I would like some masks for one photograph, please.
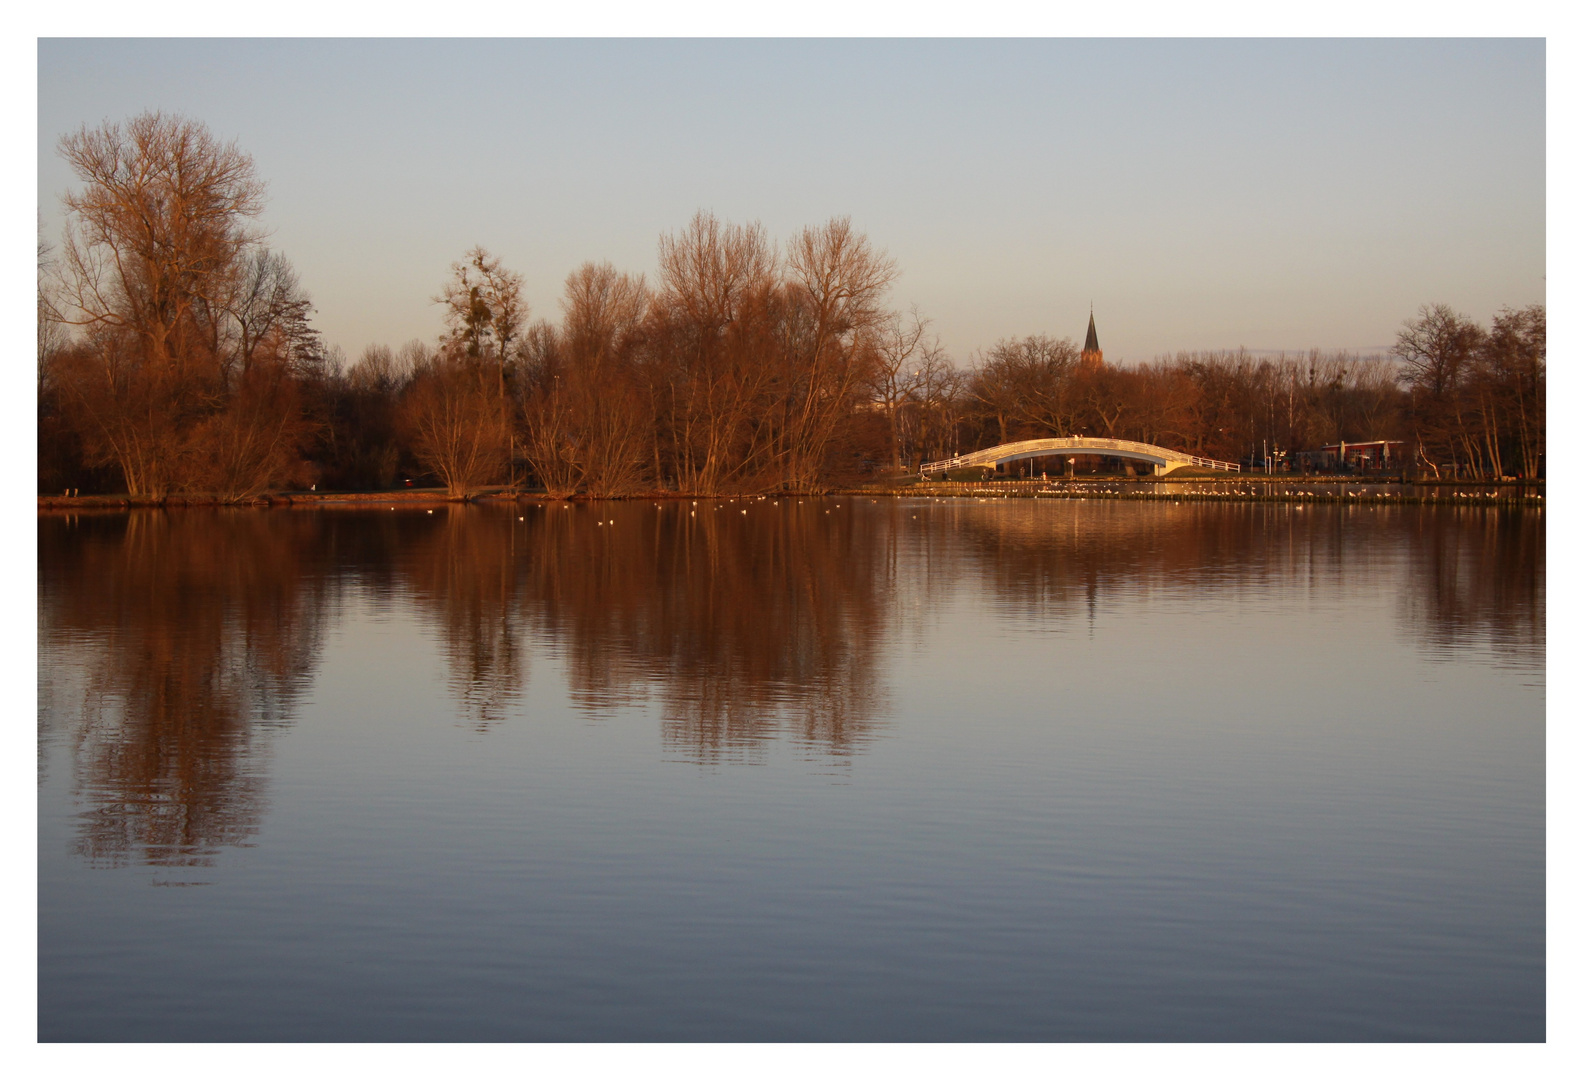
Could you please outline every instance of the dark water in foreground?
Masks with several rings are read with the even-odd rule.
[[[1544,539],[1540,512],[1475,508],[796,499],[773,501],[377,511],[175,511],[39,520],[39,1036],[47,1040],[1531,1040],[1544,1038]]]

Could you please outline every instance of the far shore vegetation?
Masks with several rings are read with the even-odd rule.
[[[286,490],[380,491],[415,485],[462,495],[492,488],[611,499],[652,492],[723,495],[824,491],[916,471],[921,463],[1016,439],[1074,435],[1137,440],[1220,460],[1292,469],[1329,444],[1394,441],[1404,467],[1437,478],[1540,477],[1545,441],[1545,307],[1504,308],[1483,325],[1444,305],[1427,304],[1407,317],[1389,354],[1184,352],[1133,365],[1106,363],[1098,350],[1048,335],[1004,339],[968,358],[947,356],[921,313],[886,306],[898,265],[842,217],[776,240],[757,224],[731,224],[704,212],[659,241],[656,281],[590,261],[568,275],[555,319],[533,318],[520,276],[480,245],[435,277],[446,330],[438,340],[371,346],[353,360],[320,339],[309,294],[284,254],[267,248],[258,225],[264,189],[249,155],[189,118],[149,113],[68,134],[59,146],[81,185],[63,198],[69,224],[59,244],[40,238],[38,302],[38,492],[124,495],[142,500],[195,494],[235,503]]]

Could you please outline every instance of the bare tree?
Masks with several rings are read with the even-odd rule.
[[[714,215],[699,211],[685,229],[673,235],[662,236],[659,243],[659,263],[668,298],[684,311],[688,322],[702,334],[718,336],[739,313],[746,297],[775,274],[777,267],[776,255],[761,225],[756,223],[740,226],[720,222]]]
[[[425,348],[421,342],[413,341],[398,354],[385,344],[373,344],[366,346],[361,356],[345,374],[346,380],[355,387],[385,394],[395,394],[405,387],[415,373],[415,365],[425,362]]]
[[[301,475],[300,451],[307,432],[292,379],[298,366],[316,364],[324,354],[306,318],[311,308],[287,262],[263,250],[253,221],[262,208],[263,187],[247,154],[218,140],[201,124],[178,117],[146,112],[125,124],[85,128],[60,140],[60,150],[84,187],[63,197],[69,217],[59,271],[61,319],[86,331],[85,347],[63,384],[86,447],[97,461],[119,465],[129,493],[158,496],[173,490],[209,490],[237,499]]]
[[[650,393],[660,419],[656,432],[679,490],[709,493],[755,485],[768,473],[774,448],[773,431],[763,423],[764,400],[776,372],[767,360],[775,346],[778,310],[776,255],[761,226],[724,224],[712,215],[701,212],[679,233],[661,238],[659,248],[661,287],[647,332],[655,355],[650,374]]]
[[[486,484],[500,481],[506,467],[509,442],[506,417],[502,414],[491,369],[452,349],[446,349],[425,362],[420,362],[400,407],[399,418],[410,448],[420,464],[440,478],[451,497],[461,496]]]
[[[415,361],[425,363],[432,350],[415,340],[398,352],[383,344],[368,345],[356,362],[328,376],[318,391],[321,423],[318,462],[321,468],[321,482],[335,488],[358,489],[390,488],[397,480],[403,447],[396,417],[398,405],[413,376]]]
[[[986,420],[992,419],[1001,442],[1020,434],[1065,436],[1072,433],[1082,404],[1074,388],[1073,377],[1079,362],[1079,351],[1071,339],[1054,339],[1044,334],[997,342],[979,364],[970,383],[970,393]]]
[[[842,217],[800,232],[789,247],[788,268],[795,295],[806,308],[806,326],[791,356],[795,369],[785,425],[785,477],[789,486],[803,490],[816,486],[828,446],[838,423],[850,413],[857,394],[879,361],[879,340],[886,315],[880,303],[898,273],[895,262],[853,229],[849,218]]]
[[[561,335],[555,326],[542,319],[530,326],[524,334],[522,352],[528,390],[522,405],[526,426],[524,452],[538,480],[552,497],[563,498],[576,492],[581,476],[572,395],[562,394],[563,365]]]
[[[494,426],[504,432],[509,479],[515,485],[516,433],[507,385],[516,359],[518,339],[530,309],[522,294],[522,275],[505,268],[500,260],[478,245],[467,253],[464,261],[452,264],[452,276],[434,302],[444,305],[447,331],[443,340],[449,355],[462,361],[493,367],[499,420]]]
[[[1403,364],[1402,380],[1409,389],[1414,436],[1420,452],[1438,474],[1440,465],[1449,464],[1456,470],[1478,471],[1480,452],[1469,432],[1465,386],[1473,361],[1483,345],[1483,329],[1444,304],[1421,306],[1418,317],[1403,324],[1393,351]]]
[[[921,380],[920,365],[916,362],[928,321],[920,316],[915,306],[910,313],[910,322],[898,313],[890,316],[876,336],[876,362],[871,372],[869,385],[872,398],[885,411],[890,437],[890,466],[899,471],[902,467],[902,430],[906,406],[915,399]]]
[[[1504,309],[1495,317],[1479,358],[1479,373],[1490,415],[1499,417],[1508,441],[1513,443],[1509,457],[1527,477],[1538,476],[1545,442],[1546,311],[1544,305],[1534,305],[1518,310]]]
[[[1075,393],[1080,409],[1078,425],[1084,430],[1110,438],[1116,438],[1123,418],[1129,410],[1133,394],[1135,377],[1134,373],[1112,364],[1081,365],[1073,375]]]
[[[233,144],[221,144],[198,122],[146,112],[123,127],[110,123],[63,137],[59,150],[86,188],[63,197],[70,218],[63,250],[64,285],[71,310],[68,321],[78,325],[129,331],[150,363],[189,371],[215,359],[198,348],[210,329],[197,321],[200,307],[220,308],[241,258],[260,238],[250,221],[262,210],[263,183],[255,177],[252,159]]]
[[[568,276],[563,302],[562,356],[565,385],[562,392],[574,397],[573,409],[578,421],[577,454],[581,488],[600,497],[631,494],[640,486],[649,456],[652,422],[636,365],[649,298],[643,279],[618,273],[609,263],[587,263]]]
[[[465,260],[452,264],[452,277],[434,300],[445,307],[446,341],[459,347],[469,358],[494,364],[503,380],[505,367],[514,358],[513,349],[530,309],[522,296],[522,276],[506,269],[500,259],[478,245],[466,254]]]
[[[912,419],[909,429],[908,460],[938,459],[957,454],[962,411],[965,403],[967,380],[937,341],[922,349],[909,413]]]
[[[1406,322],[1398,334],[1394,352],[1404,364],[1404,381],[1437,397],[1449,393],[1457,384],[1482,335],[1478,326],[1446,305],[1436,304],[1421,307],[1417,318]]]
[[[54,292],[52,273],[51,247],[43,237],[41,220],[37,248],[37,352],[36,389],[41,405],[49,391],[52,361],[65,345],[67,337]]]
[[[534,329],[532,390],[525,404],[528,435],[524,449],[535,471],[552,495],[563,496],[579,490],[600,498],[631,494],[642,484],[654,445],[654,423],[638,361],[649,298],[642,278],[618,273],[609,263],[587,263],[568,276],[561,305],[564,316],[560,331],[546,324]]]
[[[313,309],[295,270],[284,255],[259,246],[247,253],[239,266],[234,288],[226,298],[227,313],[231,316],[238,338],[234,360],[225,376],[244,375],[264,350],[302,366],[311,365],[323,356],[316,331],[307,325],[307,316]]]

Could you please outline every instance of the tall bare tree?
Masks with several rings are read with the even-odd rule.
[[[510,483],[515,484],[516,437],[513,408],[508,387],[518,358],[518,340],[530,310],[522,294],[522,275],[505,268],[500,259],[478,245],[466,253],[465,260],[452,264],[452,276],[434,301],[445,306],[446,333],[443,340],[447,357],[456,362],[493,368],[498,421],[490,427],[502,433],[506,441],[505,456]]]
[[[649,434],[654,428],[637,364],[649,298],[643,279],[618,273],[609,263],[587,263],[568,276],[562,307],[564,313],[562,341],[564,392],[576,398],[575,410],[580,419],[577,443],[581,488],[596,496],[626,495],[640,487],[650,455]]]
[[[37,350],[36,389],[41,404],[50,389],[51,362],[66,344],[66,335],[53,287],[52,274],[53,262],[50,257],[51,247],[43,237],[41,218],[37,247]]]
[[[1527,477],[1538,476],[1545,443],[1546,310],[1542,304],[1516,310],[1504,309],[1494,318],[1479,358],[1479,373],[1489,414],[1498,420],[1512,450],[1505,456]]]
[[[914,306],[908,320],[898,313],[890,316],[876,337],[876,360],[870,376],[870,391],[872,398],[885,412],[890,438],[890,466],[897,470],[902,468],[903,427],[906,407],[915,399],[922,382],[922,373],[918,361],[928,320],[922,318]]]
[[[462,496],[484,485],[498,482],[505,474],[509,443],[508,418],[500,409],[492,370],[463,353],[448,347],[424,362],[419,362],[401,405],[398,418],[416,460],[440,479],[451,496]]]
[[[802,490],[815,487],[837,424],[850,413],[859,392],[879,360],[879,339],[887,314],[881,302],[898,273],[894,260],[871,245],[866,236],[854,230],[848,217],[802,230],[791,243],[787,261],[793,295],[805,308],[806,325],[792,351],[794,374],[785,426],[785,478],[788,486]]]
[[[467,357],[493,364],[503,382],[506,367],[514,360],[514,349],[529,312],[528,304],[522,297],[522,275],[505,268],[500,259],[480,246],[474,246],[462,261],[452,264],[452,276],[434,301],[443,305],[447,330],[446,341],[460,348]]]
[[[661,420],[657,431],[678,489],[709,493],[762,485],[772,466],[773,434],[762,421],[762,405],[775,371],[767,361],[775,342],[778,259],[761,225],[730,225],[702,211],[679,233],[662,237],[659,244],[660,288],[648,333],[656,358],[651,370],[651,393]]]
[[[1399,332],[1393,351],[1403,365],[1402,379],[1410,391],[1413,431],[1419,450],[1438,474],[1441,465],[1451,464],[1454,471],[1477,471],[1478,448],[1469,438],[1465,387],[1472,365],[1483,344],[1484,333],[1477,324],[1443,304],[1421,306],[1417,319],[1407,321]]]
[[[264,185],[255,175],[252,159],[233,144],[220,144],[203,124],[154,112],[140,115],[123,126],[112,123],[66,135],[59,149],[85,188],[63,197],[70,219],[63,248],[64,282],[73,324],[130,331],[151,362],[187,370],[214,359],[197,348],[209,327],[199,324],[196,308],[221,306],[242,257],[261,237],[251,221],[261,212]]]
[[[84,187],[63,197],[68,219],[59,272],[61,318],[85,332],[84,344],[62,385],[88,450],[99,461],[118,465],[130,494],[158,496],[174,490],[209,490],[237,499],[303,475],[300,454],[305,434],[290,367],[323,355],[307,321],[308,303],[286,261],[263,250],[255,220],[261,210],[264,186],[255,174],[252,159],[231,143],[221,143],[201,123],[150,111],[122,124],[85,127],[60,141],[60,151]]]
[[[1072,434],[1083,404],[1072,383],[1080,352],[1070,339],[1055,339],[1046,335],[1034,335],[1023,338],[998,341],[985,355],[973,375],[969,390],[985,419],[992,419],[1001,442],[1022,435],[1047,435],[1064,436]]]

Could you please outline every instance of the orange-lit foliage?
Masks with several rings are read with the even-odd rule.
[[[503,409],[495,370],[476,359],[448,349],[416,373],[399,407],[398,421],[412,452],[418,462],[439,478],[451,495],[460,495],[490,483],[503,482],[509,461],[511,432],[509,415]]]
[[[53,310],[86,336],[62,357],[55,384],[90,464],[115,464],[131,494],[159,496],[174,491],[210,491],[233,500],[301,479],[300,451],[308,428],[300,421],[293,380],[321,359],[317,336],[306,323],[308,304],[286,262],[264,250],[249,222],[261,209],[262,186],[246,153],[216,140],[201,123],[147,112],[125,124],[85,128],[61,140],[60,150],[84,187],[64,197],[69,219]]]
[[[1460,476],[1539,475],[1545,446],[1545,308],[1501,311],[1488,330],[1440,304],[1405,324],[1391,358],[1329,353],[1257,356],[1245,351],[1183,352],[1139,365],[1119,365],[1048,334],[1001,340],[959,370],[914,313],[906,323],[885,305],[898,268],[844,217],[799,231],[779,250],[759,224],[733,225],[704,212],[660,240],[655,284],[589,262],[567,277],[560,324],[529,323],[522,278],[481,246],[468,251],[438,295],[447,327],[437,346],[412,345],[398,364],[378,345],[347,370],[308,324],[310,305],[287,261],[264,248],[253,225],[263,194],[250,157],[191,120],[152,113],[68,135],[59,148],[83,185],[65,198],[70,225],[57,260],[39,245],[39,482],[42,489],[102,484],[111,469],[134,496],[208,492],[233,501],[318,480],[334,487],[380,488],[427,473],[456,497],[493,485],[538,486],[556,496],[628,497],[647,490],[708,494],[817,491],[1018,438],[1079,434],[1137,440],[1227,461],[1313,463],[1320,448],[1342,442],[1401,440],[1401,464]]]

